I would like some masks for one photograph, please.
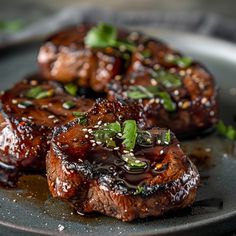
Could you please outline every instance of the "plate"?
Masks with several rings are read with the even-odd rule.
[[[127,223],[105,216],[83,217],[77,215],[64,203],[58,200],[52,199],[48,191],[45,178],[40,176],[26,176],[22,178],[17,189],[0,189],[0,235],[2,231],[6,235],[32,235],[36,234],[47,235],[69,235],[150,235],[181,235],[185,234],[192,235],[217,235],[236,230],[236,186],[235,182],[236,176],[236,144],[218,136],[215,132],[207,136],[181,143],[188,154],[196,159],[202,176],[202,180],[195,206],[156,218],[150,218]],[[220,99],[221,117],[225,122],[234,124],[233,117],[236,112],[236,46],[227,42],[201,36],[147,28],[140,29],[148,34],[162,39],[174,47],[204,63],[215,77],[220,88]],[[5,89],[26,75],[37,70],[36,58],[40,42],[34,41],[12,46],[1,50],[0,61],[1,80],[0,81],[1,89]],[[201,200],[211,199],[208,205],[200,206]]]

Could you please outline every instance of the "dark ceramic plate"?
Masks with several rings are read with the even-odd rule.
[[[44,178],[39,176],[29,176],[21,178],[19,188],[11,190],[0,189],[0,235],[30,235],[34,234],[51,235],[74,235],[158,235],[206,235],[210,234],[215,235],[225,233],[236,229],[236,152],[236,145],[232,142],[224,139],[213,133],[205,137],[183,142],[183,146],[190,155],[196,159],[202,176],[202,182],[196,201],[210,199],[208,202],[204,201],[201,207],[198,201],[193,207],[157,218],[151,218],[130,223],[125,223],[115,219],[103,216],[83,217],[76,215],[66,204],[51,198]],[[161,31],[150,29],[141,29],[153,36],[160,37],[174,47],[199,60],[204,63],[215,76],[219,85],[221,93],[221,118],[225,121],[233,124],[233,117],[236,112],[236,46],[226,42],[200,36]],[[36,55],[40,44],[36,42],[17,45],[2,50],[0,55],[1,89],[7,88],[27,74],[36,70]]]

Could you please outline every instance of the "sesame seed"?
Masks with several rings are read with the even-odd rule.
[[[174,93],[174,95],[178,96],[179,95],[179,91],[177,90],[175,90]]]
[[[210,113],[210,116],[214,116],[215,112],[214,111],[210,111],[209,115]]]
[[[180,70],[179,73],[180,76],[185,76],[186,74],[187,73],[183,70]]]
[[[15,104],[17,104],[17,100],[16,99],[12,99],[12,103]]]
[[[156,80],[155,79],[151,79],[151,85],[156,86],[158,84]]]
[[[161,150],[160,152],[161,156],[164,152],[164,150]]]
[[[114,150],[119,150],[119,147],[115,147],[115,148],[112,149]]]
[[[55,118],[55,115],[49,115],[48,118],[51,119]]]
[[[130,40],[134,41],[138,39],[139,35],[137,32],[131,32],[128,37]]]
[[[92,145],[93,147],[96,146],[96,143],[93,143]]]
[[[121,137],[122,135],[122,133],[118,133],[117,135]]]
[[[82,131],[87,131],[87,128],[83,128]]]
[[[59,121],[60,120],[56,119],[54,120],[53,121],[54,125],[55,124],[59,123]]]
[[[121,75],[117,75],[113,78],[118,81],[121,80],[122,76],[121,78]]]
[[[155,102],[155,99],[153,98],[149,100],[150,105],[151,104]]]
[[[191,70],[190,68],[186,70],[186,73],[189,75],[193,74],[192,73],[192,68]]]
[[[102,123],[102,121],[98,121],[98,123],[96,124],[101,125]]]
[[[30,83],[32,86],[35,86],[39,83],[35,80],[31,80]]]
[[[152,67],[156,70],[158,70],[160,67],[160,65],[158,64],[156,64]]]
[[[95,140],[90,140],[91,143],[95,143]]]
[[[171,68],[170,67],[169,72],[173,74],[174,73],[176,72],[176,68]]]
[[[85,137],[86,138],[90,137],[86,134]]]
[[[96,144],[101,145],[103,143],[101,141],[97,141]]]
[[[126,154],[130,152],[126,150],[123,150],[123,153],[127,153]]]

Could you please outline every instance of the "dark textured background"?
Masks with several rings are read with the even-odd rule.
[[[138,25],[145,24],[168,29],[175,30],[188,31],[200,34],[204,34],[213,36],[236,42],[236,0],[81,0],[77,1],[73,0],[53,0],[55,1],[43,0],[38,1],[30,0],[0,0],[0,20],[22,20],[24,28],[17,33],[0,33],[0,43],[22,39],[39,34],[51,32],[61,26],[76,22],[87,21],[92,21],[103,20],[125,25]],[[98,6],[101,10],[96,10]],[[105,8],[107,11],[103,11]]]

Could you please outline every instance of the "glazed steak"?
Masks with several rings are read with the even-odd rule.
[[[129,99],[133,101],[138,101],[143,107],[144,112],[147,118],[147,122],[150,127],[155,126],[170,128],[178,137],[187,137],[197,135],[204,131],[211,130],[212,126],[217,122],[218,112],[218,107],[217,90],[212,76],[200,64],[194,63],[189,69],[174,68],[174,67],[167,71],[161,66],[157,71],[140,63],[135,66],[121,79],[112,81],[109,85],[109,91],[108,96],[110,100],[117,99]]]
[[[101,35],[109,38],[102,43],[106,43],[116,30],[113,26],[99,25],[95,27],[84,25],[79,26],[66,29],[50,37],[42,46],[38,56],[38,60],[42,73],[49,79],[57,80],[65,82],[75,80],[82,86],[89,87],[96,91],[102,91],[107,93],[110,100],[117,99],[126,99],[137,100],[141,104],[148,119],[148,123],[150,127],[155,126],[170,128],[178,137],[195,135],[210,128],[217,122],[218,112],[217,89],[213,77],[205,67],[189,58],[182,55],[165,44],[157,40],[136,32],[130,32],[117,30],[117,39],[113,39],[121,46],[102,45],[101,47],[88,45],[87,39],[91,32],[97,32],[97,36]]]
[[[0,98],[1,109],[0,116],[0,178],[1,178],[0,182],[5,182],[5,184],[13,185],[15,182],[11,182],[10,178],[15,176],[18,171],[27,170],[36,170],[38,171],[45,170],[45,157],[48,150],[51,138],[52,130],[55,126],[63,123],[75,118],[72,111],[81,111],[81,112],[89,110],[93,103],[93,100],[82,98],[77,98],[67,94],[59,83],[40,79],[39,76],[33,76],[18,83],[8,90],[3,93]]]
[[[92,26],[82,25],[78,27],[72,27],[59,32],[47,39],[40,49],[38,57],[38,62],[41,70],[45,78],[56,80],[63,82],[69,82],[77,79],[80,86],[90,87],[96,91],[103,91],[107,83],[116,75],[121,73],[123,66],[122,53],[118,50],[114,48],[106,48],[99,50],[91,50],[90,48],[86,48],[84,42],[84,38]]]
[[[130,118],[130,109],[125,105],[119,106],[117,102],[116,109],[106,110],[104,106],[98,106],[76,120],[57,128],[53,136],[51,147],[46,160],[49,188],[53,196],[67,201],[80,213],[84,214],[94,212],[99,212],[109,216],[115,217],[124,221],[128,221],[149,216],[156,216],[161,215],[167,211],[185,207],[191,205],[195,199],[197,188],[199,181],[199,175],[195,167],[181,149],[178,141],[172,132],[165,129],[153,128],[149,130],[142,129],[137,125],[135,120],[125,120]]]

